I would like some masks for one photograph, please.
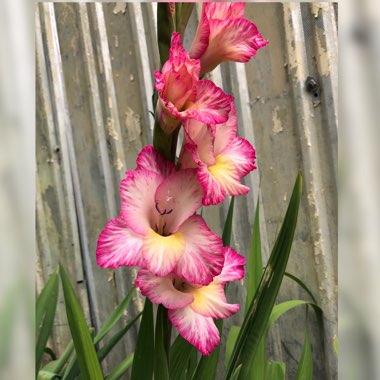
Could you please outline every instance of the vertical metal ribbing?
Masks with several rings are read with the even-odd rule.
[[[336,253],[332,249],[330,232],[328,228],[328,219],[326,205],[323,192],[322,173],[320,167],[316,130],[312,115],[312,106],[304,92],[304,83],[307,77],[307,63],[300,5],[296,3],[288,3],[283,5],[284,9],[284,22],[288,61],[288,69],[295,101],[294,103],[302,155],[303,174],[308,203],[308,211],[310,218],[311,231],[314,244],[314,259],[319,287],[319,302],[324,312],[325,322],[325,336],[326,368],[329,378],[336,378],[336,372],[333,349],[333,336],[337,334],[336,323],[337,302],[334,258]]]
[[[86,65],[90,90],[89,93],[93,124],[96,138],[96,147],[98,151],[98,156],[100,161],[102,173],[104,177],[107,217],[109,219],[117,215],[117,210],[114,193],[115,195],[113,176],[111,170],[111,165],[108,152],[106,135],[105,132],[104,119],[102,111],[102,103],[100,97],[100,91],[96,69],[95,58],[92,42],[88,13],[88,5],[85,3],[78,3],[79,11],[82,42],[84,49],[84,58]]]
[[[119,138],[113,140],[116,156],[124,164],[126,160],[124,149],[121,138],[121,130],[117,100],[113,77],[112,66],[106,26],[103,11],[103,3],[97,2],[91,5],[94,7],[94,21],[96,25],[98,34],[99,50],[100,58],[102,62],[102,66],[104,71],[107,104],[108,121],[109,125]],[[123,172],[118,170],[119,180],[123,177]]]
[[[152,144],[154,120],[149,111],[154,111],[152,103],[153,87],[153,73],[150,72],[149,63],[149,58],[144,21],[142,15],[141,4],[137,3],[129,3],[130,15],[130,21],[132,25],[134,33],[133,37],[136,44],[136,51],[138,59],[138,73],[143,102],[147,106],[143,116],[143,117],[147,132],[147,138],[148,144]]]
[[[332,161],[332,166],[334,170],[335,182],[336,185],[338,180],[337,165],[338,160],[337,156],[338,132],[338,45],[337,28],[334,7],[332,3],[325,2],[321,3],[313,3],[309,5],[315,18],[320,18],[323,25],[323,29],[316,25],[314,38],[316,55],[316,59],[318,70],[321,80],[322,90],[321,94],[322,100],[325,106],[323,108],[326,113],[328,132],[330,143]]]
[[[86,284],[91,305],[97,305],[97,300],[95,293],[94,279],[88,251],[88,240],[84,215],[82,197],[79,180],[78,171],[70,122],[68,114],[68,108],[65,93],[65,89],[59,45],[56,22],[55,18],[54,3],[42,3],[42,8],[44,16],[48,49],[48,56],[52,79],[52,90],[55,98],[56,110],[56,120],[61,146],[63,159],[66,160],[65,181],[73,195],[67,198],[75,200],[75,209],[72,204],[70,211],[70,219],[73,221],[77,220],[78,224],[79,234],[82,256],[84,270],[86,278]],[[98,315],[90,309],[92,322],[95,326],[99,325]]]

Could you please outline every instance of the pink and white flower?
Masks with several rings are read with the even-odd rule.
[[[204,355],[209,355],[220,342],[220,335],[213,319],[227,318],[236,313],[241,307],[237,304],[229,304],[226,299],[224,288],[227,282],[241,279],[244,275],[244,267],[245,259],[229,247],[224,247],[224,262],[222,272],[214,278],[212,282],[206,286],[200,286],[187,281],[173,274],[163,277],[157,276],[142,268],[137,275],[135,286],[154,303],[161,304],[169,310],[168,315],[173,325],[177,327],[180,334],[200,351]]]
[[[207,123],[222,123],[227,120],[230,109],[230,95],[226,94],[210,80],[199,80],[200,68],[200,61],[196,59],[191,59],[181,44],[181,37],[179,33],[174,32],[172,36],[171,46],[169,54],[169,60],[162,66],[162,72],[156,71],[154,75],[156,79],[155,88],[158,92],[159,97],[156,112],[159,123],[164,132],[168,134],[172,133],[179,125],[182,120],[192,118]]]
[[[246,140],[237,136],[237,125],[236,110],[232,101],[231,103],[231,111],[227,122],[219,125],[209,125],[201,123],[195,120],[188,120],[184,122],[186,141],[183,147],[180,158],[180,163],[182,168],[197,168],[197,176],[204,192],[202,201],[203,205],[215,205],[221,202],[228,196],[235,196],[247,194],[250,188],[240,183],[241,179],[251,171],[255,169],[255,151],[251,144]]]
[[[145,268],[157,276],[165,276],[171,273],[192,283],[203,285],[209,284],[216,275],[220,274],[224,260],[222,239],[211,231],[201,216],[195,215],[195,211],[200,207],[203,192],[193,169],[187,169],[176,171],[174,164],[166,160],[150,146],[146,146],[140,153],[136,161],[137,169],[126,173],[126,178],[121,181],[120,191],[121,199],[121,211],[118,217],[109,221],[99,236],[96,254],[98,265],[109,268],[115,268],[121,266],[137,266]]]
[[[189,52],[191,58],[201,60],[201,76],[206,73],[213,70],[219,64],[225,61],[248,62],[253,55],[255,55],[258,49],[268,44],[263,38],[259,32],[255,24],[244,18],[244,9],[245,3],[241,2],[234,3],[226,2],[207,2],[203,4],[201,19],[197,29],[196,35]]]

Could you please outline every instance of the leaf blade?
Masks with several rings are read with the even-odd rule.
[[[311,347],[310,338],[306,327],[305,334],[303,350],[297,371],[295,378],[295,380],[312,380],[313,376],[313,365]]]
[[[133,362],[134,354],[132,353],[120,363],[114,369],[110,374],[105,377],[105,380],[117,380],[121,378],[128,369],[132,366]]]
[[[36,303],[36,371],[38,371],[40,367],[42,358],[46,344],[48,340],[53,324],[57,306],[59,285],[58,276],[58,272],[54,271],[47,282],[39,296]]]
[[[189,360],[192,354],[196,349],[186,340],[180,335],[178,335],[170,349],[169,372],[169,379],[180,379],[188,369]]]
[[[227,379],[230,379],[234,371],[239,364],[242,364],[239,378],[243,379],[248,376],[250,359],[254,357],[260,341],[264,333],[266,324],[269,318],[277,296],[284,274],[293,240],[298,217],[298,213],[302,191],[302,177],[300,172],[297,177],[287,211],[283,223],[262,278],[258,289],[251,303],[245,318],[236,344],[231,359],[227,373]]]
[[[157,310],[156,329],[155,340],[154,373],[155,379],[165,380],[169,380],[168,360],[165,347],[165,340],[164,333],[165,329],[164,327],[164,323],[167,323],[167,312],[162,305],[159,305]]]
[[[152,379],[154,368],[154,335],[153,312],[152,304],[149,299],[146,298],[143,313],[136,345],[135,350],[132,368],[131,380],[138,380],[142,379],[147,380]]]
[[[103,376],[89,329],[86,322],[79,302],[69,279],[63,267],[60,264],[60,273],[66,308],[66,312],[69,326],[73,340],[75,349],[82,378],[85,380],[103,380]]]

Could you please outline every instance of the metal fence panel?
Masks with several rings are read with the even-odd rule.
[[[154,70],[159,66],[155,22],[156,3],[41,3],[36,6],[37,114],[36,148],[37,160],[37,283],[40,288],[60,260],[65,265],[76,287],[89,323],[99,326],[133,285],[135,269],[105,270],[97,267],[95,260],[96,241],[99,233],[108,219],[117,215],[119,206],[118,187],[126,169],[133,169],[135,158],[140,148],[152,141],[153,118],[150,114]],[[262,201],[262,222],[263,248],[267,258],[284,213],[298,169],[304,173],[305,186],[301,212],[288,268],[289,272],[298,276],[312,289],[324,311],[325,335],[324,347],[316,321],[312,319],[314,374],[316,379],[336,379],[336,361],[332,340],[336,334],[337,206],[337,32],[334,3],[251,3],[246,5],[246,16],[257,24],[262,35],[271,42],[246,64],[224,63],[209,76],[227,92],[234,94],[238,113],[240,135],[250,140],[256,148],[258,169],[245,180],[253,188],[249,196],[237,198],[232,245],[244,256],[248,253],[253,216],[257,197]],[[288,377],[293,379],[302,348],[305,318],[304,310],[295,310],[282,318],[273,330],[269,352],[273,357],[286,359]],[[61,295],[52,342],[53,347],[59,354],[70,338]],[[216,233],[220,234],[228,203],[206,209],[204,215]],[[105,364],[107,370],[133,350],[136,333],[135,328]],[[306,294],[290,280],[285,279],[279,297],[281,301],[292,298],[305,298]],[[200,4],[196,5],[184,43],[188,48],[200,13]],[[316,79],[320,90],[316,96],[306,91],[305,82],[309,75]],[[242,302],[245,296],[245,289],[235,284],[229,288],[230,295]],[[142,309],[142,299],[137,294],[129,309],[127,319]],[[241,321],[241,313],[228,320],[227,326]]]

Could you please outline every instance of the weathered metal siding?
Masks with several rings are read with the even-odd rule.
[[[159,65],[156,43],[155,15],[156,3],[40,3],[36,8],[37,110],[37,281],[40,288],[60,260],[64,264],[76,286],[89,323],[99,326],[132,285],[135,271],[128,269],[109,271],[98,268],[95,261],[95,249],[98,234],[108,219],[117,215],[119,206],[118,185],[126,169],[133,169],[135,158],[140,148],[151,141],[153,120],[150,114],[154,71]],[[305,186],[301,212],[287,272],[298,276],[312,289],[325,313],[325,350],[315,319],[311,327],[316,379],[336,378],[336,361],[331,342],[336,331],[337,171],[337,32],[334,4],[326,3],[268,3],[246,4],[246,17],[253,20],[270,44],[247,64],[226,63],[217,68],[210,76],[216,83],[235,96],[238,113],[240,135],[250,140],[256,147],[258,170],[245,179],[253,190],[248,196],[237,198],[234,223],[233,246],[241,253],[247,256],[256,199],[259,194],[262,204],[262,230],[264,251],[267,258],[284,213],[297,172],[303,170]],[[273,331],[269,352],[274,358],[287,360],[289,379],[293,379],[302,348],[304,329],[304,310],[299,309],[283,317]],[[69,334],[61,295],[51,344],[59,353],[68,341]],[[204,214],[215,232],[220,233],[228,204],[207,209]],[[112,366],[132,350],[136,334],[134,329],[105,365]],[[286,278],[280,293],[280,300],[308,297],[301,289]],[[320,105],[314,108],[312,95],[305,88],[305,80],[311,74],[320,85]],[[189,46],[201,10],[198,5],[189,23],[185,46]],[[228,290],[235,299],[244,300],[245,290],[237,283]],[[128,313],[133,316],[142,306],[141,298],[137,295]],[[228,321],[228,326],[242,319],[241,313]]]

